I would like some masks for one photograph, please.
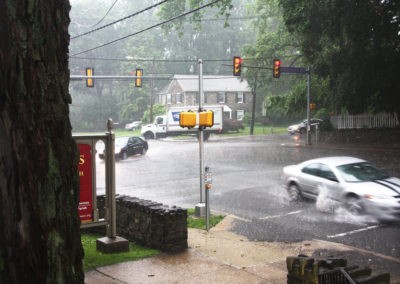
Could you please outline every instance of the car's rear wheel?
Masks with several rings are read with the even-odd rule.
[[[345,206],[346,210],[352,214],[356,215],[360,215],[364,213],[365,211],[360,198],[356,196],[350,196],[346,198],[345,202]]]
[[[128,156],[127,152],[123,152],[122,155],[122,159],[124,160],[128,158]]]
[[[147,151],[146,148],[143,148],[141,152],[141,155],[145,155]]]
[[[288,192],[290,201],[297,201],[301,200],[301,193],[300,189],[297,184],[293,183],[289,185],[287,190]]]

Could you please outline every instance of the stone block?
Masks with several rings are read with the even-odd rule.
[[[129,241],[123,238],[116,236],[118,237],[112,238],[106,237],[100,238],[96,240],[96,247],[97,251],[99,251],[103,253],[114,253],[125,252],[129,251]]]

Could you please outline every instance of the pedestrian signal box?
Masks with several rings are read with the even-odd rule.
[[[212,127],[214,124],[214,112],[212,111],[204,111],[199,113],[199,126],[206,127]]]
[[[185,111],[187,112],[180,112],[179,119],[179,123],[181,127],[185,127],[192,128],[196,126],[196,120],[197,116],[195,112],[189,111]]]

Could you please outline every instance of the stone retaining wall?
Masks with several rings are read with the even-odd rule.
[[[188,245],[187,238],[188,238],[187,221],[187,210],[176,206],[170,207],[159,203],[128,196],[120,196],[116,198],[116,210],[117,228],[116,226],[117,235],[147,247],[158,249],[165,252],[179,252],[187,249]],[[100,211],[100,217],[104,216],[104,210],[105,196],[97,196],[97,206]]]

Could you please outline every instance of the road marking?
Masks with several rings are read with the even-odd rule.
[[[237,216],[232,214],[228,214],[227,216],[229,216],[233,218],[234,219],[235,219],[246,222],[251,222],[251,220]]]
[[[295,214],[298,214],[304,211],[305,210],[299,210],[297,211],[293,211],[285,214],[275,215],[263,217],[259,218],[259,220],[264,220],[276,218],[282,217]]]
[[[379,225],[373,225],[375,226],[371,226],[355,230],[343,233],[332,235],[327,235],[327,238],[334,238],[341,237],[345,236],[350,235],[364,231],[371,230],[369,229],[374,229],[379,227]]]

